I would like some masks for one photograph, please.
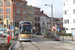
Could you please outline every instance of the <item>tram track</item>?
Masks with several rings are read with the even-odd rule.
[[[40,50],[36,45],[31,42],[29,43],[34,46],[37,50]],[[23,42],[20,42],[21,50],[25,50],[23,49],[23,45],[26,45],[21,43]],[[24,41],[24,43],[25,43],[25,42]]]
[[[38,50],[39,50],[41,49],[32,42],[30,42],[28,43],[32,45]],[[20,42],[21,50],[24,50],[23,46],[24,47],[23,45],[26,45],[21,43],[23,42]],[[42,39],[40,39],[37,37],[36,36],[37,39],[42,41]],[[26,43],[25,41],[24,43]]]
[[[39,50],[40,50],[36,45],[31,42],[30,43],[34,46]]]

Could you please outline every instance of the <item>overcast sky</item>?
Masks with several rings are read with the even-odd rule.
[[[26,0],[28,3],[26,4],[41,8],[41,10],[44,10],[44,13],[47,14],[49,17],[51,17],[51,7],[50,6],[45,6],[45,4],[51,5],[52,3],[53,2],[53,15],[54,17],[63,17],[63,0],[55,0],[55,1],[54,0]],[[54,2],[53,1],[54,1]]]

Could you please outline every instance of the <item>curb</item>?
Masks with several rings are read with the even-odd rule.
[[[0,38],[0,40],[5,40],[5,38]]]
[[[12,50],[13,43],[12,43],[8,50]]]

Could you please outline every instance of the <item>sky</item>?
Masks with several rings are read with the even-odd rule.
[[[51,16],[51,6],[45,6],[45,4],[49,5],[53,4],[53,17],[63,17],[63,0],[25,0],[27,1],[27,5],[30,5],[41,8],[41,12],[43,10],[45,14],[47,14],[50,18]]]

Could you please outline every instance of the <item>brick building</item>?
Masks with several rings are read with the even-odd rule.
[[[60,32],[64,29],[63,26],[63,18],[55,18],[55,21],[58,29],[59,27],[60,31]]]
[[[53,17],[53,25],[54,27],[56,23],[57,29],[59,28],[60,29],[60,33],[64,28],[63,27],[63,18],[57,18]],[[52,27],[51,18],[50,16],[50,18],[50,31]]]
[[[26,0],[0,0],[0,17],[2,21],[7,18],[11,21],[10,26],[13,26],[14,18],[15,15],[15,24],[17,28],[19,25],[20,20],[21,21],[25,21],[27,17],[27,4]],[[1,28],[3,25],[3,21],[0,25]]]
[[[34,21],[35,24],[36,32],[39,32],[40,34],[40,8],[36,7],[34,7],[34,15],[35,23]]]

